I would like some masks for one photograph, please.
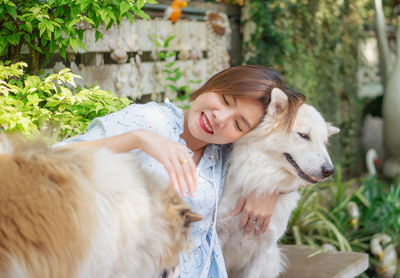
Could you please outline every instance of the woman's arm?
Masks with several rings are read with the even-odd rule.
[[[182,196],[186,196],[186,183],[190,195],[193,196],[197,186],[196,170],[196,166],[192,158],[184,145],[173,141],[153,131],[145,129],[138,129],[118,135],[101,139],[95,140],[72,143],[70,146],[79,147],[89,146],[104,147],[118,153],[127,152],[134,149],[139,149],[146,153],[161,163],[167,171],[173,187],[181,192]]]
[[[69,146],[78,147],[93,146],[91,147],[107,148],[117,153],[127,152],[131,150],[140,148],[141,143],[139,142],[140,138],[140,130],[136,130],[134,131],[125,133],[111,137],[94,140],[77,142],[69,144]]]
[[[247,196],[240,199],[232,215],[235,216],[242,212],[242,215],[240,221],[240,229],[244,229],[244,233],[249,233],[254,229],[254,235],[259,235],[265,232],[269,225],[275,206],[278,193],[276,193],[269,195],[257,195],[253,192]]]

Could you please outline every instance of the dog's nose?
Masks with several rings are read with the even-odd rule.
[[[331,164],[325,163],[327,164],[323,164],[321,168],[321,172],[324,178],[326,178],[330,176],[334,173],[334,168]]]

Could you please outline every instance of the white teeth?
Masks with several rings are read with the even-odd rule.
[[[209,132],[213,132],[205,117],[205,114],[202,115],[202,120],[206,128]]]

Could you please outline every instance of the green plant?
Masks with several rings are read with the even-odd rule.
[[[321,183],[314,187],[308,187],[302,190],[302,198],[293,213],[289,225],[289,229],[284,241],[299,244],[305,244],[313,247],[318,248],[324,243],[329,243],[333,245],[341,251],[352,251],[352,242],[346,236],[345,231],[350,228],[350,218],[346,212],[346,206],[355,193],[349,194],[349,188],[353,188],[357,180],[351,180],[347,182],[342,182],[341,167],[336,167],[337,177],[335,181]],[[355,192],[361,191],[359,189]]]
[[[0,56],[5,60],[10,60],[14,63],[21,60],[20,52],[23,45],[27,45],[29,49],[30,64],[30,74],[37,74],[40,67],[40,57],[44,56],[48,59],[54,52],[58,50],[62,57],[66,59],[66,51],[69,46],[76,52],[78,47],[85,49],[83,41],[84,28],[80,28],[78,25],[85,22],[91,27],[97,29],[100,24],[105,24],[108,30],[114,23],[119,24],[123,18],[134,20],[136,16],[149,19],[148,15],[141,10],[146,3],[158,3],[154,0],[103,0],[99,1],[91,0],[49,0],[45,1],[35,0],[28,1],[22,0],[0,0]],[[96,39],[102,38],[101,32],[97,31],[95,32]]]
[[[364,180],[363,185],[364,189],[363,194],[364,199],[359,199],[362,211],[360,219],[360,224],[364,227],[369,227],[373,231],[386,233],[391,236],[396,246],[400,246],[400,183],[396,186],[392,184],[388,185],[385,183],[378,180],[375,175]]]
[[[297,244],[307,244],[319,250],[324,243],[331,244],[341,251],[353,251],[370,253],[370,242],[375,234],[383,232],[391,236],[392,242],[400,252],[400,184],[394,186],[378,180],[376,176],[371,176],[343,181],[341,167],[337,167],[336,178],[332,181],[325,182],[313,187],[309,187],[302,190],[302,198],[292,215],[289,225],[287,234],[282,241],[286,243]],[[359,218],[355,219],[349,214],[348,206],[350,202],[354,202],[359,212]],[[371,253],[369,273],[374,274],[377,260]]]
[[[182,78],[182,72],[179,66],[176,65],[176,57],[178,53],[177,51],[169,51],[167,50],[171,41],[176,37],[174,36],[170,36],[164,41],[154,35],[153,41],[155,45],[159,50],[157,52],[157,56],[160,60],[165,62],[163,65],[162,71],[166,74],[167,87],[166,90],[171,90],[177,96],[172,100],[180,102],[188,100],[190,95],[192,91],[188,85],[184,85],[180,86],[176,83]],[[189,80],[190,83],[197,84],[201,83],[201,80]]]
[[[73,91],[75,88],[74,78],[78,78],[79,76],[72,74],[68,68],[62,70],[57,74],[52,74],[45,78],[41,78],[34,75],[23,75],[23,69],[27,66],[23,61],[9,66],[0,64],[0,129],[6,132],[18,131],[28,135],[38,134],[41,129],[50,128],[58,130],[59,139],[72,136],[84,132],[87,126],[93,118],[105,115],[121,109],[132,102],[125,98],[119,98],[115,96],[110,92],[101,90],[99,87],[87,88],[76,88],[76,93]]]

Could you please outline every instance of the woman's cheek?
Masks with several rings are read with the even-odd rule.
[[[223,144],[232,143],[233,142],[239,138],[239,136],[237,136],[234,134],[228,133],[230,134],[223,134],[225,135],[221,138],[221,141],[225,141],[224,142],[220,144]]]

